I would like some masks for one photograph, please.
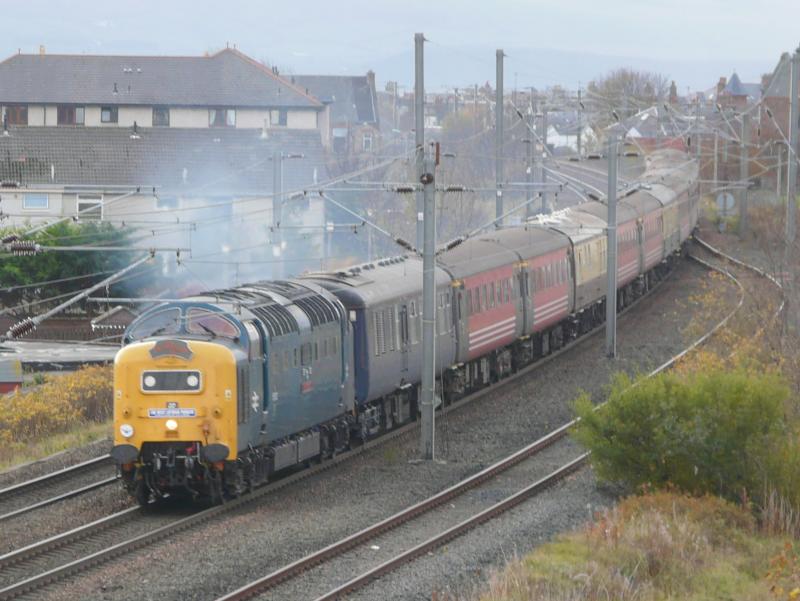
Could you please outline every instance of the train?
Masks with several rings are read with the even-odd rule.
[[[126,490],[145,506],[170,495],[221,503],[269,480],[274,474],[320,461],[417,418],[422,366],[422,260],[408,254],[369,262],[338,271],[306,273],[297,277],[220,289],[152,306],[128,326],[114,362],[114,444],[111,452]],[[512,374],[600,324],[606,315],[606,204],[590,201],[546,215],[540,215],[513,227],[503,227],[446,245],[437,255],[435,273],[435,347],[437,403],[449,403]],[[649,155],[643,176],[620,194],[617,207],[617,310],[629,305],[669,271],[698,219],[697,164],[684,153],[666,149]]]

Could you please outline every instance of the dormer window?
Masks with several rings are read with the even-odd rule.
[[[233,109],[209,109],[209,127],[236,127],[236,111]]]

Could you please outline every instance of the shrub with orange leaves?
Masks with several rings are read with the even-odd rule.
[[[770,569],[765,578],[770,584],[770,591],[776,599],[785,599],[790,601],[800,599],[800,547],[796,542],[786,541],[781,552],[770,561]]]
[[[112,414],[112,368],[108,366],[89,366],[67,375],[47,378],[45,383],[30,390],[18,392],[0,397],[0,445],[5,455],[23,445],[66,430],[80,422],[100,422],[108,420]]]

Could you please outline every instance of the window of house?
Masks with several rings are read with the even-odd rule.
[[[170,123],[170,112],[168,107],[153,107],[153,127],[169,127]]]
[[[68,106],[62,105],[57,107],[57,125],[84,125],[85,121],[85,111],[84,107]]]
[[[272,126],[287,126],[288,120],[288,111],[285,109],[280,109],[276,110],[270,110],[270,122]]]
[[[23,199],[23,210],[47,210],[49,207],[49,198],[47,194],[39,194],[25,193]]]
[[[101,107],[101,123],[118,123],[118,107]]]
[[[235,127],[236,123],[236,111],[233,109],[209,109],[209,127]]]
[[[28,109],[27,105],[11,105],[5,107],[5,113],[8,125],[28,125]]]
[[[372,152],[373,146],[373,139],[371,134],[365,134],[362,139],[362,147],[364,152]]]
[[[79,195],[77,198],[77,209],[79,219],[87,221],[98,221],[102,220],[103,214],[102,208],[103,204],[103,200],[102,195]]]

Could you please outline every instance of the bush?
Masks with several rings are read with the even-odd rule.
[[[580,420],[574,431],[575,437],[590,450],[592,462],[600,478],[631,488],[673,486],[692,494],[715,494],[736,501],[764,490],[765,478],[790,476],[777,473],[782,464],[774,459],[784,455],[787,441],[794,439],[784,418],[784,408],[790,391],[781,378],[774,374],[755,374],[741,369],[729,372],[719,369],[701,373],[667,373],[634,382],[625,376],[618,376],[613,384],[608,404],[596,412],[587,395],[582,397],[575,404]]]
[[[88,422],[102,422],[110,419],[112,412],[112,368],[107,366],[84,367],[71,374],[47,379],[45,383],[27,392],[20,392],[0,397],[0,449],[7,454],[41,438],[65,431],[78,424]]]

